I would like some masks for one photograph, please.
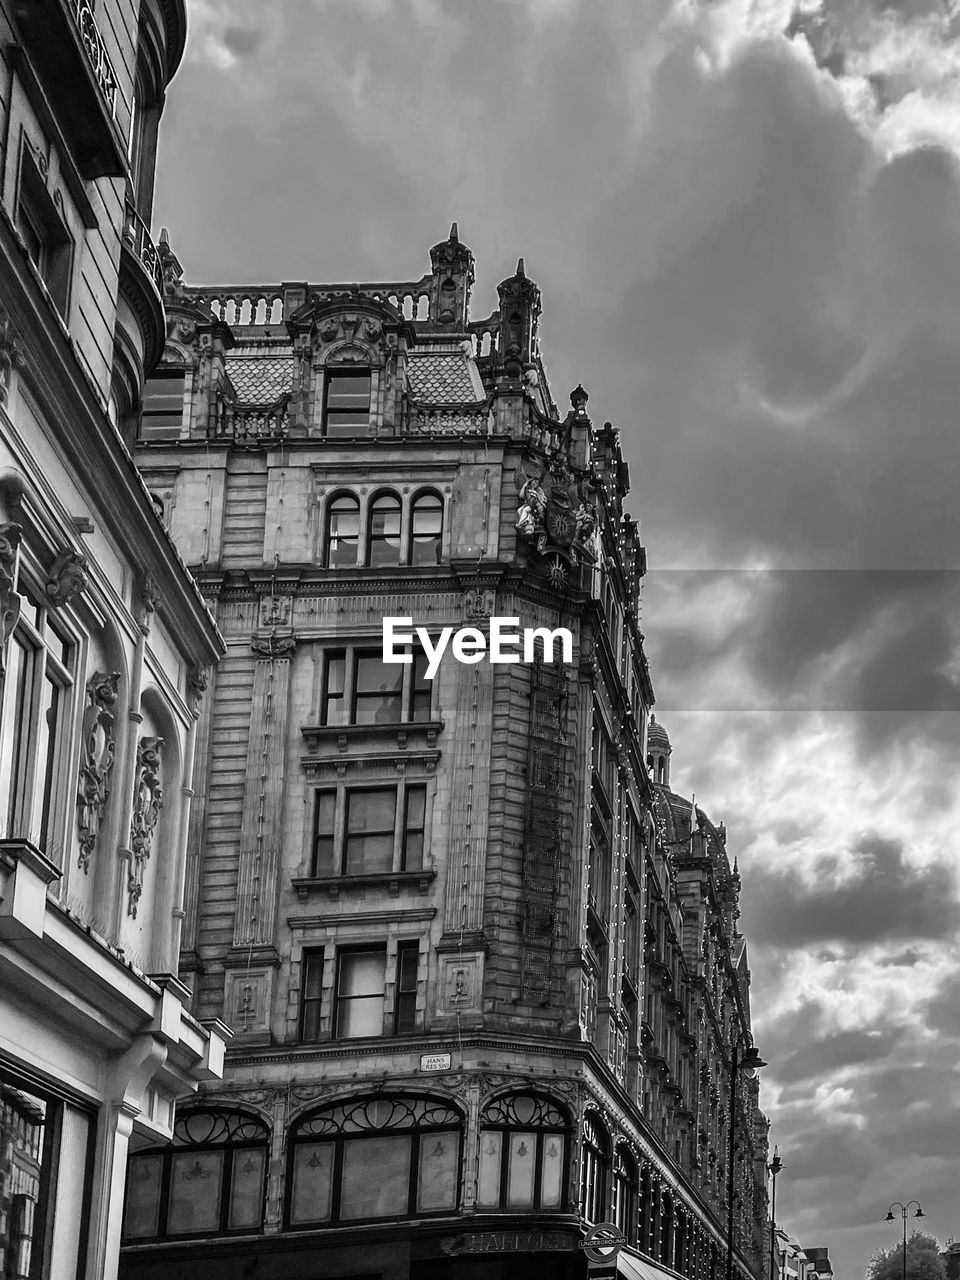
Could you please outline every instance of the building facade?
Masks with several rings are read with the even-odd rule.
[[[136,459],[181,554],[196,576],[227,642],[198,744],[181,970],[198,1018],[220,1017],[233,1029],[224,1081],[181,1110],[174,1142],[131,1155],[123,1269],[128,1277],[226,1277],[242,1266],[260,1277],[573,1277],[585,1273],[584,1226],[612,1219],[628,1239],[619,1266],[647,1265],[697,1280],[722,1276],[727,1242],[732,1048],[750,1044],[748,976],[724,834],[669,789],[669,744],[658,725],[647,740],[653,692],[637,617],[645,553],[624,504],[630,480],[615,428],[592,423],[581,386],[561,413],[548,388],[537,342],[541,295],[519,262],[490,317],[470,316],[475,261],[453,228],[419,281],[245,288],[188,288],[170,246],[162,244],[170,330],[163,363],[146,394]],[[766,1133],[754,1082],[739,1077],[733,1189],[734,1274],[764,1273]],[[512,660],[490,661],[502,618],[517,633]],[[405,662],[384,661],[385,618],[398,638]],[[449,643],[434,672],[431,657],[445,634]]]
[[[194,1018],[177,975],[186,843],[199,701],[206,674],[224,649],[213,620],[173,546],[122,436],[139,420],[143,382],[162,355],[166,327],[159,260],[148,230],[156,136],[165,89],[180,60],[186,35],[183,0],[47,0],[0,4],[0,823],[0,1274],[7,1280],[108,1280],[116,1275],[128,1143],[170,1138],[176,1100],[221,1074],[226,1028]]]

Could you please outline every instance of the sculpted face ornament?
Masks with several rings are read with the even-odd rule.
[[[44,588],[47,599],[53,606],[58,607],[68,604],[75,596],[84,591],[87,585],[86,561],[84,557],[71,550],[65,550],[59,554],[52,565]]]

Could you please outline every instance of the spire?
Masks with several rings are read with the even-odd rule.
[[[474,257],[469,249],[459,241],[458,223],[453,220],[448,238],[432,247],[430,251],[432,275],[430,291],[430,321],[439,326],[461,329],[465,328],[471,291],[474,280]]]
[[[523,257],[518,260],[516,274],[502,281],[498,286],[500,325],[498,349],[509,377],[519,377],[523,367],[535,360],[538,354],[538,325],[541,308],[540,289],[526,275]]]

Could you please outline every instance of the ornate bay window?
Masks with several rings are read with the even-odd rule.
[[[478,1207],[508,1211],[530,1209],[560,1211],[564,1208],[569,1126],[566,1116],[552,1100],[533,1094],[516,1094],[497,1098],[487,1104],[481,1115]]]
[[[186,1111],[177,1118],[171,1146],[137,1152],[129,1158],[123,1233],[129,1243],[155,1239],[259,1231],[263,1218],[269,1132],[265,1123],[240,1111],[211,1108]]]
[[[451,1104],[434,1098],[399,1095],[354,1100],[323,1108],[300,1119],[292,1130],[289,1147],[287,1222],[293,1228],[326,1224],[413,1217],[454,1212],[458,1208],[464,1118]]]

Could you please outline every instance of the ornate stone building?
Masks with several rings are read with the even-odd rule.
[[[750,1045],[747,958],[736,927],[738,885],[721,832],[669,790],[669,742],[651,725],[652,782],[645,749],[653,692],[636,614],[646,559],[635,522],[623,511],[629,476],[615,428],[590,421],[587,392],[577,386],[564,413],[552,400],[538,350],[539,290],[522,268],[499,285],[499,309],[481,320],[468,312],[475,262],[453,228],[417,282],[190,289],[169,246],[164,253],[171,337],[146,399],[136,458],[172,535],[213,609],[228,646],[209,693],[212,711],[198,742],[181,972],[200,1018],[221,1017],[234,1029],[224,1081],[181,1110],[173,1145],[144,1147],[131,1157],[123,1258],[127,1277],[264,1277],[570,1277],[584,1274],[583,1228],[612,1218],[629,1242],[618,1263],[625,1276],[671,1271],[696,1280],[719,1280],[725,1265],[731,1049]],[[753,1083],[740,1079],[734,1186],[735,1275],[764,1274],[766,1128]],[[495,664],[485,654],[503,617],[521,631],[567,629],[572,652]],[[384,618],[422,628],[432,651],[443,628],[469,628],[459,662],[449,646],[431,681],[428,652],[411,642],[406,664],[384,662]]]
[[[180,61],[186,33],[180,0],[45,0],[0,4],[0,792],[0,1274],[6,1278],[108,1280],[116,1275],[128,1140],[161,1141],[172,1134],[175,1100],[221,1072],[226,1028],[194,1018],[177,975],[183,879],[199,698],[208,670],[224,648],[211,617],[169,539],[120,433],[138,420],[143,382],[161,356],[165,335],[159,260],[148,231],[157,127],[166,86]]]

